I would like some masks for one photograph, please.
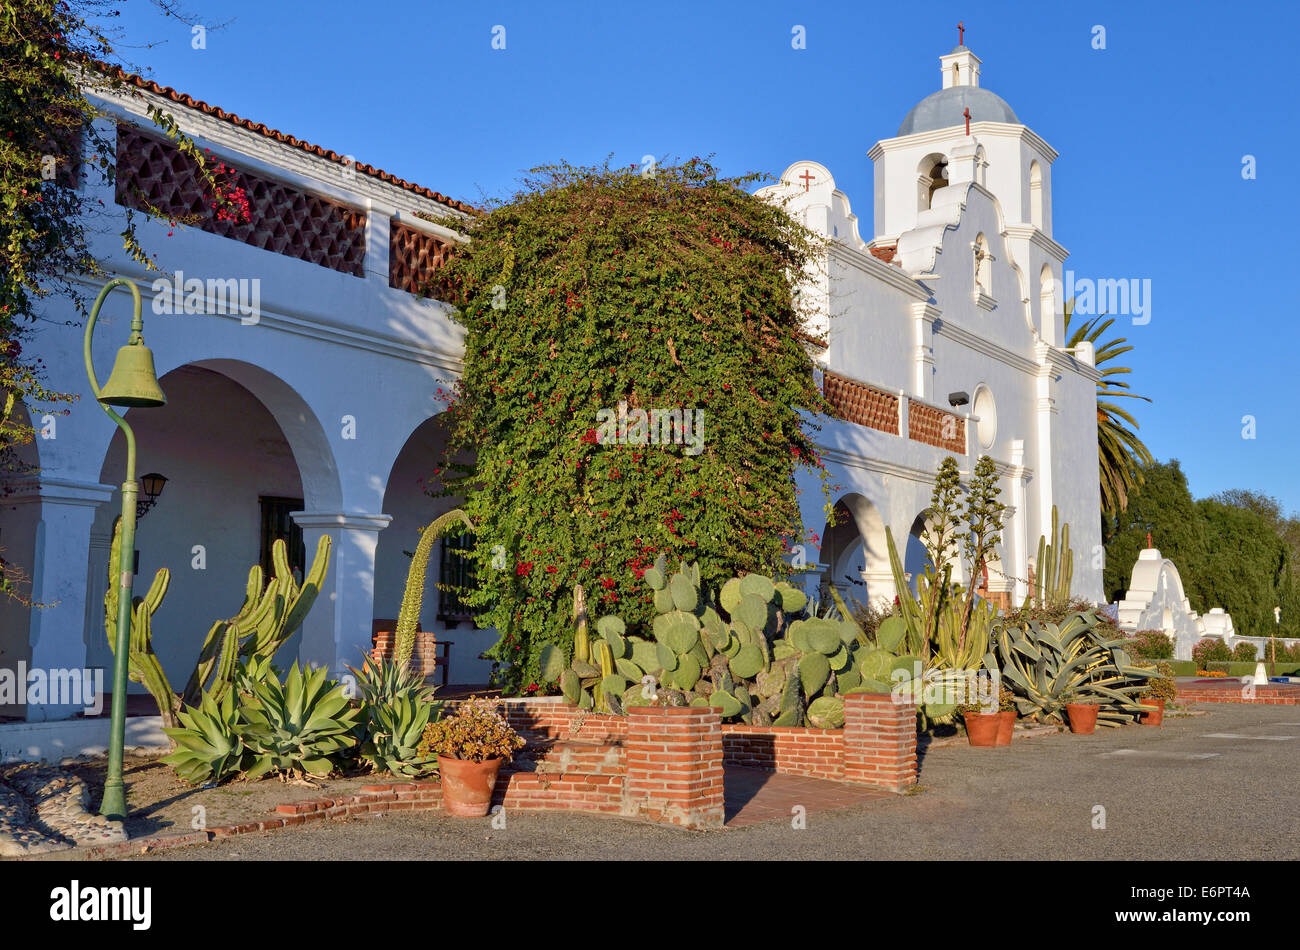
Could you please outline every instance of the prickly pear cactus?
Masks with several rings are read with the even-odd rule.
[[[542,675],[547,683],[558,683],[565,698],[581,707],[620,713],[632,705],[720,706],[724,719],[759,725],[838,727],[843,725],[843,694],[856,691],[889,692],[897,679],[895,666],[911,669],[913,657],[899,655],[874,643],[853,620],[842,600],[824,617],[811,612],[807,596],[789,583],[754,573],[726,581],[714,598],[701,590],[698,566],[684,564],[670,576],[663,556],[644,575],[657,611],[646,636],[629,634],[621,618],[604,616],[595,625],[596,638],[589,640],[585,604],[579,609],[581,589],[575,590],[575,649],[567,665],[558,645],[543,652]]]

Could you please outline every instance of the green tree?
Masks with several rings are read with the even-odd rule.
[[[781,571],[784,553],[801,530],[794,475],[799,466],[821,467],[805,416],[827,409],[813,382],[813,364],[795,334],[803,322],[791,281],[816,261],[817,239],[780,207],[746,192],[752,177],[725,181],[699,159],[642,174],[625,169],[554,166],[535,170],[520,193],[467,224],[470,243],[459,248],[444,276],[466,330],[464,371],[454,409],[450,459],[463,451],[475,452],[475,465],[447,489],[460,495],[477,532],[479,622],[501,634],[489,654],[504,665],[502,686],[523,691],[538,682],[539,657],[548,642],[571,649],[573,589],[578,583],[589,592],[594,614],[617,611],[633,627],[653,614],[640,577],[659,555],[698,562],[705,588],[742,571]],[[638,412],[679,412],[649,445]]]
[[[1103,519],[1105,554],[1103,582],[1110,601],[1120,599],[1129,586],[1132,569],[1140,551],[1147,546],[1147,533],[1151,534],[1154,545],[1177,565],[1194,610],[1204,610],[1205,606],[1199,599],[1199,588],[1195,583],[1204,565],[1208,550],[1205,525],[1178,461],[1173,459],[1167,463],[1155,463],[1143,467],[1139,472],[1140,482],[1129,497],[1126,511]]]
[[[79,185],[92,173],[112,177],[115,148],[91,125],[98,113],[85,91],[109,88],[127,89],[105,66],[123,66],[114,53],[120,32],[111,24],[124,0],[6,0],[0,7],[0,493],[12,477],[33,474],[21,451],[35,436],[21,409],[24,404],[55,406],[72,398],[45,388],[43,363],[23,348],[41,314],[41,300],[52,297],[68,302],[85,315],[84,279],[105,276],[87,240],[105,214]],[[230,199],[212,175],[201,151],[179,131],[170,115],[149,106],[149,115],[178,146],[193,158],[220,207],[230,206]],[[136,238],[136,223],[129,212],[121,235],[124,247],[136,261],[152,269],[152,259]],[[19,568],[0,560],[0,595],[24,600]],[[171,0],[151,0],[162,15],[184,21],[190,18]]]
[[[1221,606],[1232,615],[1234,627],[1239,633],[1257,636],[1268,636],[1276,630],[1273,609],[1280,601],[1288,568],[1287,546],[1265,516],[1250,508],[1233,505],[1214,499],[1203,499],[1196,504],[1206,527],[1207,543],[1206,556],[1195,578],[1201,603],[1207,606]]]
[[[1074,304],[1070,300],[1064,310],[1066,348],[1072,348],[1085,341],[1093,344],[1096,367],[1102,372],[1097,384],[1097,408],[1099,471],[1103,517],[1116,518],[1123,512],[1133,491],[1141,482],[1143,467],[1154,464],[1155,460],[1136,432],[1139,426],[1135,418],[1115,400],[1129,398],[1150,402],[1150,398],[1130,392],[1130,384],[1118,378],[1132,372],[1130,367],[1114,365],[1113,361],[1134,348],[1122,337],[1102,338],[1114,323],[1114,318],[1104,319],[1104,314],[1095,316],[1071,329]]]

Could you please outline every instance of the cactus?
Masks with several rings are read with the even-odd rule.
[[[134,599],[128,653],[128,674],[131,681],[142,684],[155,700],[165,728],[180,728],[182,705],[172,689],[152,646],[152,617],[161,604],[169,586],[170,574],[167,568],[159,568],[145,597]],[[104,599],[105,611],[105,628],[110,648],[116,656],[119,600],[120,556],[120,517],[115,520],[110,550],[108,570],[109,581]]]
[[[1070,526],[1066,523],[1058,528],[1058,510],[1054,504],[1051,515],[1051,542],[1044,536],[1040,536],[1030,593],[1026,601],[1026,606],[1064,606],[1070,602],[1074,559],[1074,554],[1069,544]]]
[[[179,728],[182,707],[198,707],[206,694],[219,704],[233,684],[241,658],[268,662],[297,629],[314,603],[327,572],[331,547],[330,537],[321,537],[310,569],[301,586],[296,583],[290,570],[284,541],[277,539],[271,551],[276,576],[263,589],[263,573],[260,565],[250,568],[244,603],[236,617],[214,623],[206,636],[196,665],[181,696],[174,692],[152,645],[152,620],[168,589],[170,574],[166,568],[159,569],[146,595],[135,600],[129,641],[128,670],[130,680],[142,684],[155,700],[166,728]],[[121,569],[119,547],[120,519],[115,522],[108,567],[110,581],[105,596],[105,628],[111,650],[116,650],[119,578]]]
[[[245,600],[239,612],[232,618],[214,623],[206,637],[195,668],[184,690],[182,701],[186,706],[197,706],[204,692],[210,691],[218,702],[233,682],[239,658],[270,659],[299,627],[318,595],[328,568],[331,546],[329,535],[322,535],[311,565],[300,587],[293,577],[284,542],[278,539],[272,546],[274,578],[263,586],[263,570],[257,565],[250,568]]]
[[[573,661],[557,676],[563,696],[582,707],[620,712],[628,706],[651,703],[720,707],[724,718],[755,724],[810,725],[833,729],[842,719],[842,706],[837,697],[844,691],[861,687],[865,679],[858,671],[860,656],[872,648],[869,639],[851,619],[841,599],[838,612],[819,617],[804,593],[788,583],[754,573],[728,580],[713,598],[701,589],[698,565],[684,564],[671,574],[662,555],[643,577],[652,593],[657,611],[647,635],[629,635],[622,621],[614,616],[601,617],[595,626],[600,636],[588,649],[584,611],[574,610],[578,622]],[[647,696],[641,682],[648,676],[655,682],[653,697]],[[887,681],[894,656],[889,654],[879,677]],[[554,655],[546,653],[548,671]]]
[[[444,513],[422,530],[409,570],[394,636],[394,658],[400,669],[407,670],[413,652],[422,604],[428,563],[434,542],[459,522],[471,532],[475,530],[473,524],[462,510],[457,508]]]

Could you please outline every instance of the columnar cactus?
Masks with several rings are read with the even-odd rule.
[[[1040,537],[1030,598],[1034,606],[1064,606],[1070,602],[1073,567],[1073,552],[1069,544],[1070,525],[1066,523],[1058,529],[1058,512],[1055,504],[1052,508],[1051,523],[1052,532],[1050,545],[1044,535]]]
[[[272,547],[274,578],[264,585],[262,567],[255,565],[250,569],[244,604],[234,618],[215,622],[207,634],[194,670],[181,697],[174,692],[152,646],[152,618],[167,592],[170,576],[166,568],[159,569],[147,594],[135,602],[129,641],[128,673],[131,680],[144,685],[153,697],[167,728],[180,727],[179,712],[185,706],[198,706],[205,692],[219,703],[234,682],[240,657],[268,661],[299,627],[317,597],[328,568],[332,540],[327,535],[321,537],[310,569],[300,586],[293,577],[283,540],[277,540]],[[121,568],[119,550],[120,520],[115,524],[109,559],[109,581],[105,599],[105,628],[111,649],[116,648],[119,579]]]
[[[172,690],[152,646],[152,617],[162,602],[169,585],[170,573],[167,568],[160,568],[144,597],[136,599],[131,616],[131,629],[129,634],[128,673],[130,680],[144,685],[157,703],[165,727],[179,727],[180,702]],[[105,628],[110,648],[116,656],[119,600],[120,556],[120,517],[115,521],[110,550],[108,570],[109,581],[104,599],[105,611]]]

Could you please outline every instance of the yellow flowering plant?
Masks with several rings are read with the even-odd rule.
[[[467,761],[483,762],[498,758],[511,759],[515,750],[525,745],[525,741],[505,720],[499,712],[500,699],[472,697],[459,705],[453,714],[426,726],[418,750],[421,755],[434,754]]]

